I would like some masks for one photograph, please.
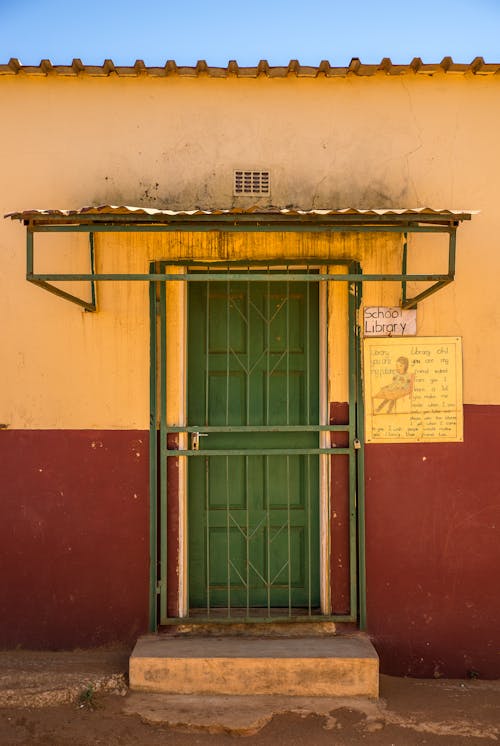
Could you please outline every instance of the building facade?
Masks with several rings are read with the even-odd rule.
[[[396,66],[302,67],[210,68],[144,67],[84,67],[78,60],[68,67],[24,67],[14,60],[0,67],[3,118],[0,245],[2,254],[3,380],[0,402],[3,511],[0,645],[67,648],[134,640],[140,633],[180,622],[334,621],[340,629],[359,625],[372,637],[384,672],[401,675],[499,677],[500,603],[494,579],[499,566],[500,322],[495,293],[497,196],[500,189],[499,66],[482,63]]]

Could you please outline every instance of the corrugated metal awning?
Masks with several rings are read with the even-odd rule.
[[[96,311],[95,287],[97,281],[194,281],[199,277],[194,273],[167,274],[163,272],[135,273],[96,273],[94,263],[94,234],[98,232],[152,232],[239,231],[260,232],[264,231],[285,232],[393,232],[407,234],[412,232],[445,233],[448,239],[448,272],[442,273],[407,274],[407,241],[402,242],[402,268],[399,274],[363,274],[357,262],[349,260],[349,273],[317,275],[314,280],[326,280],[330,282],[402,282],[402,307],[411,308],[436,291],[453,281],[455,273],[455,251],[457,226],[461,220],[470,220],[473,211],[428,208],[353,208],[311,209],[267,207],[177,210],[125,206],[99,205],[70,210],[30,210],[10,213],[4,217],[25,221],[26,226],[27,280],[90,311]],[[85,273],[35,273],[34,268],[34,240],[36,234],[49,232],[87,232],[89,236],[89,271]],[[91,300],[85,300],[50,283],[67,281],[90,282]],[[408,282],[434,283],[410,299],[406,293]],[[217,273],[210,273],[211,280],[219,278]],[[279,278],[279,274],[274,274],[273,279]]]
[[[145,222],[150,223],[167,223],[192,221],[197,223],[222,221],[229,222],[273,222],[296,223],[300,222],[329,223],[337,223],[368,225],[372,223],[396,224],[410,222],[422,222],[434,224],[447,224],[470,219],[476,211],[466,210],[436,209],[428,207],[410,208],[355,208],[307,209],[252,206],[248,208],[208,209],[197,208],[184,210],[176,210],[120,205],[99,205],[70,210],[60,209],[39,209],[8,213],[5,217],[38,224],[65,223],[109,223],[132,224]]]

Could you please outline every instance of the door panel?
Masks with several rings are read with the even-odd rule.
[[[318,432],[279,431],[284,426],[319,424],[318,387],[318,283],[294,282],[196,282],[190,283],[188,329],[188,425],[194,427],[212,426],[249,428],[239,432],[211,432],[200,440],[200,449],[221,450],[221,455],[197,455],[189,458],[189,580],[191,608],[232,607],[316,607],[319,603],[319,464],[317,455],[272,453],[276,449],[311,449],[320,447]],[[273,432],[256,432],[252,427],[272,427]],[[241,452],[232,456],[225,452],[232,449]],[[264,453],[254,455],[246,452],[254,450]]]

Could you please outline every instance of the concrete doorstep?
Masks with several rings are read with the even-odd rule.
[[[130,658],[129,670],[131,691],[179,695],[262,695],[308,697],[378,697],[379,663],[377,653],[367,637],[359,634],[350,636],[286,638],[219,637],[153,635],[140,637]]]

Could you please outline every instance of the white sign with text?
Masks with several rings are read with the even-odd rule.
[[[399,307],[391,307],[375,306],[375,307],[364,307],[364,337],[371,337],[400,336],[412,336],[416,335],[416,309],[405,310]]]

